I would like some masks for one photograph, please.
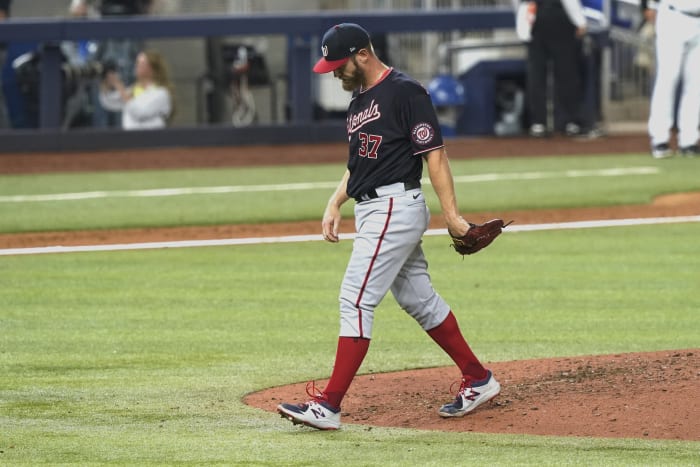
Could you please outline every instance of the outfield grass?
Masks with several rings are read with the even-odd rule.
[[[448,433],[348,425],[335,434],[299,428],[273,414],[244,406],[241,397],[258,389],[330,375],[337,338],[337,292],[352,243],[344,241],[337,245],[315,242],[292,244],[1,257],[0,267],[0,464],[96,464],[357,465],[689,465],[700,465],[700,443],[629,439],[602,439]],[[427,237],[424,242],[437,288],[453,307],[472,345],[485,362],[698,347],[700,296],[697,286],[700,258],[697,254],[698,223],[563,231],[506,233],[489,252],[458,260],[445,238]],[[544,178],[456,184],[463,211],[646,203],[658,194],[700,190],[696,160],[653,161],[646,155],[452,161],[455,176],[545,172]],[[333,188],[307,190],[136,198],[114,197],[77,201],[0,203],[0,232],[203,224],[318,219]],[[0,176],[0,197],[75,192],[338,181],[344,167],[333,164],[293,167]],[[449,365],[450,361],[389,296],[378,309],[375,338],[360,373]],[[563,171],[646,167],[657,169],[659,173],[616,177],[563,177]],[[434,210],[437,201],[429,188],[425,191]]]
[[[0,264],[0,464],[58,463],[137,465],[159,464],[294,465],[585,465],[698,465],[700,443],[631,439],[600,439],[434,432],[349,425],[334,434],[296,427],[276,415],[245,406],[240,399],[251,390],[329,376],[337,337],[337,290],[351,245],[346,240],[337,245],[315,242],[286,245],[268,245],[3,257]],[[489,253],[458,260],[442,237],[426,237],[425,244],[436,288],[449,300],[476,352],[486,361],[495,361],[698,347],[700,293],[697,288],[699,224],[681,224],[568,231],[507,233]],[[376,335],[360,373],[449,365],[449,360],[389,297],[377,310]]]
[[[344,169],[340,164],[279,167],[205,169],[0,176],[0,232],[12,232],[217,224],[317,220]],[[490,174],[507,178],[502,180],[456,183],[456,192],[463,212],[515,209],[558,208],[628,204],[646,204],[659,194],[700,190],[696,161],[691,159],[653,160],[646,155],[494,159],[452,161],[452,168],[456,177]],[[215,194],[194,194],[179,196],[113,197],[64,201],[7,202],[7,196],[161,189],[165,188],[270,185],[326,182],[321,188],[298,190],[274,190],[263,187],[259,191]],[[617,176],[595,176],[565,177],[564,172],[570,170],[605,170],[614,168],[630,169],[651,168],[658,173]],[[438,209],[437,197],[428,187],[425,191],[429,205],[434,212]],[[346,203],[344,214],[352,214],[352,203]],[[527,178],[534,173],[544,173],[544,178]],[[524,175],[520,180],[509,179],[512,174]]]

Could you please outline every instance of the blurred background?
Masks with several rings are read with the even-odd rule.
[[[298,17],[342,18],[344,14],[411,14],[411,22],[430,12],[492,12],[497,20],[478,28],[431,25],[428,31],[404,31],[387,23],[387,31],[368,27],[379,56],[390,65],[409,73],[429,88],[447,136],[478,135],[509,136],[527,134],[528,118],[524,104],[526,47],[515,34],[516,0],[231,0],[102,0],[82,2],[77,0],[13,0],[8,23],[18,26],[4,33],[0,22],[0,41],[6,45],[1,84],[7,104],[0,137],[21,130],[40,128],[59,133],[100,129],[120,130],[117,122],[104,122],[97,93],[104,71],[117,69],[127,84],[133,80],[134,55],[140,50],[153,48],[161,52],[169,67],[175,91],[176,112],[169,126],[173,128],[235,128],[278,127],[296,123],[305,124],[342,123],[349,96],[330,75],[312,75],[306,62],[296,72],[291,64],[301,56],[317,60],[322,29],[300,34],[285,30]],[[607,131],[644,131],[654,67],[652,38],[643,32],[638,0],[583,0],[589,25],[581,56],[585,72],[581,96],[586,112],[586,129],[592,136]],[[122,28],[126,37],[53,41],[32,40],[32,31],[46,30],[46,24],[68,22],[131,21],[181,19],[259,18],[268,15],[280,24],[280,34],[211,35],[194,32],[186,37],[129,37],[128,24]],[[41,83],[43,61],[60,60],[60,86],[53,82]],[[48,43],[60,50],[60,57],[45,55]],[[551,124],[556,127],[556,113],[552,109]]]

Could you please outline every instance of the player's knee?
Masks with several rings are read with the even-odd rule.
[[[362,310],[366,312],[373,313],[381,298],[382,297],[375,297],[369,293],[358,293],[360,291],[350,290],[343,288],[341,291],[339,298],[341,314],[342,312],[352,313],[357,312],[357,310]]]
[[[401,304],[402,308],[412,317],[418,322],[422,329],[426,330],[431,329],[439,325],[446,317],[450,310],[449,306],[436,294],[431,300],[419,302],[405,303]]]
[[[349,301],[345,300],[341,297],[340,306],[340,321],[341,335],[348,336],[354,336],[367,338],[371,338],[373,325],[374,312],[374,308],[365,308],[356,305]]]

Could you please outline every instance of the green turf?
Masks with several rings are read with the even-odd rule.
[[[0,176],[0,198],[6,196],[187,187],[200,187],[242,185],[269,185],[310,182],[329,182],[331,187],[291,191],[259,191],[252,193],[196,194],[183,196],[130,198],[122,197],[64,201],[0,202],[0,232],[13,232],[218,224],[307,220],[319,220],[328,198],[345,170],[340,164],[279,167],[175,170],[155,171]],[[543,179],[507,180],[455,184],[462,212],[590,206],[606,206],[620,204],[646,204],[659,194],[700,190],[700,180],[697,175],[697,161],[690,159],[656,161],[645,155],[591,156],[556,158],[525,158],[452,161],[452,168],[456,177],[484,174],[503,174],[545,172],[555,176]],[[587,177],[565,178],[559,175],[565,170],[586,170],[642,167],[658,169],[658,173],[615,177]],[[437,212],[438,202],[431,188],[426,186],[425,192],[430,208]],[[352,203],[347,203],[343,214],[352,216]]]
[[[347,240],[338,245],[316,242],[293,244],[2,257],[0,271],[0,464],[62,464],[171,465],[175,464],[274,465],[629,465],[697,465],[700,461],[700,443],[629,439],[566,438],[433,432],[348,425],[334,434],[296,427],[272,414],[243,405],[240,398],[253,390],[330,375],[337,334],[337,291],[351,244]],[[698,347],[700,293],[697,288],[699,223],[566,231],[506,233],[489,252],[459,260],[442,237],[426,237],[425,246],[437,290],[451,303],[474,349],[486,361],[688,348]],[[377,311],[375,337],[361,373],[447,365],[451,362],[388,297]]]

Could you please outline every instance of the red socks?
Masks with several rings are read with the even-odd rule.
[[[370,341],[369,339],[354,337],[344,337],[340,336],[338,342],[335,363],[331,377],[323,393],[327,402],[338,409],[344,397],[368,350]]]
[[[329,381],[323,393],[325,400],[334,407],[339,408],[341,403],[365,357],[370,343],[369,339],[354,337],[339,337],[334,367]],[[487,375],[487,371],[481,364],[468,345],[460,331],[457,321],[451,311],[443,323],[427,332],[434,341],[449,355],[461,370],[463,375],[469,376],[476,380],[484,379]]]
[[[451,310],[446,319],[437,327],[427,331],[430,336],[453,360],[461,370],[463,375],[469,376],[476,380],[484,379],[487,375],[487,371],[481,364],[470,348],[462,335],[455,317]]]

